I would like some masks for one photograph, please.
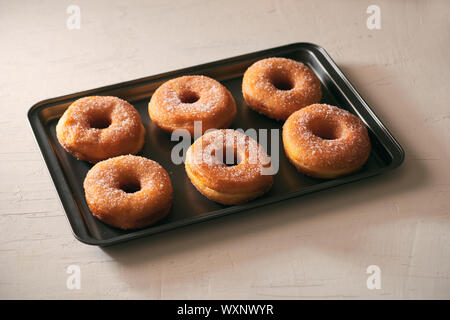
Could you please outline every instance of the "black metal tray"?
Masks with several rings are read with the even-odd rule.
[[[36,139],[52,178],[76,238],[84,243],[103,246],[110,245],[222,216],[347,183],[383,173],[400,165],[404,158],[404,152],[398,143],[365,102],[322,47],[308,43],[297,43],[288,45],[153,76],[46,100],[36,104],[28,111],[28,118]],[[282,123],[272,120],[257,113],[245,106],[241,91],[242,75],[251,64],[258,60],[273,56],[290,58],[305,63],[316,73],[322,84],[323,95],[322,102],[341,107],[359,116],[367,126],[372,144],[372,152],[367,162],[361,170],[351,175],[331,180],[321,180],[308,177],[296,171],[285,156],[280,137],[280,169],[275,177],[272,189],[262,197],[242,205],[232,206],[224,206],[211,201],[203,196],[194,188],[185,172],[184,165],[174,165],[170,159],[171,148],[179,142],[170,141],[170,136],[152,124],[147,111],[147,105],[154,90],[164,82],[172,78],[189,74],[202,74],[217,79],[230,90],[236,100],[238,111],[236,118],[231,127],[244,129],[253,128],[281,129]],[[143,149],[139,154],[157,161],[168,171],[174,185],[174,204],[168,216],[156,224],[142,230],[123,231],[109,226],[96,219],[90,212],[84,197],[83,183],[86,173],[93,165],[74,158],[61,147],[56,138],[55,127],[59,118],[65,110],[74,100],[87,95],[108,95],[117,96],[132,103],[141,115],[146,131],[146,142]]]

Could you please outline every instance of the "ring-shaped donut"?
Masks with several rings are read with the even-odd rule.
[[[334,106],[322,104],[314,104],[298,111],[291,115],[284,124],[282,134],[285,153],[289,159],[299,171],[314,177],[328,179],[355,172],[362,167],[370,155],[371,147],[370,141],[366,127],[360,119],[347,111]]]
[[[156,162],[143,157],[128,155],[115,157],[99,162],[90,169],[84,181],[85,197],[92,214],[105,223],[118,228],[127,229],[143,228],[156,222],[167,215],[171,207],[173,195],[172,185],[169,176],[163,167]]]
[[[194,142],[188,150],[186,154],[185,169],[193,185],[205,196],[211,200],[223,204],[240,204],[260,196],[269,190],[273,182],[273,172],[269,169],[271,165],[270,158],[259,143],[238,130],[223,129],[206,133]]]
[[[214,128],[218,129],[223,128],[228,128],[236,116],[236,104],[234,99],[230,92],[219,82],[209,77],[193,75],[195,76],[183,76],[168,81],[161,85],[153,94],[148,107],[150,117],[153,123],[165,131],[172,132],[177,129],[185,129],[189,131],[191,135],[194,135],[194,122],[201,121],[202,127],[202,135],[206,130]]]
[[[141,121],[140,115],[132,105],[125,101],[116,97],[110,96],[90,96],[79,99],[72,103],[59,120],[56,127],[56,132],[58,141],[66,150],[79,159],[95,163],[115,156],[129,154],[136,154],[142,149],[145,138],[145,129]]]
[[[279,120],[285,120],[293,113],[298,110],[311,104],[320,102],[322,94],[320,82],[314,72],[302,63],[294,60],[283,58],[268,58],[256,62],[248,68],[244,74],[242,86],[242,90],[244,98],[248,106],[254,110],[271,118]]]

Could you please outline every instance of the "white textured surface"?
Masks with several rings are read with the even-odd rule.
[[[0,298],[335,298],[450,298],[450,109],[449,105],[450,61],[450,7],[447,1],[269,1],[184,1],[179,4],[169,1],[136,2],[128,1],[2,1],[0,5],[0,146]],[[386,175],[312,195],[103,250],[82,244],[74,239],[28,125],[25,114],[31,105],[44,99],[298,41],[313,42],[324,46],[407,151],[403,167]],[[366,29],[366,7],[374,2],[381,6],[382,30]],[[67,290],[66,285],[66,267],[77,263],[82,271],[81,290]],[[366,268],[374,263],[382,269],[382,290],[368,290]],[[81,7],[81,30],[66,29],[67,6],[73,3]]]

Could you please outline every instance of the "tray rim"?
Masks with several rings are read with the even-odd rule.
[[[108,246],[166,231],[213,219],[230,214],[270,204],[335,187],[385,173],[398,167],[403,163],[405,156],[405,151],[351,83],[346,76],[323,47],[309,42],[297,42],[289,44],[248,53],[232,57],[214,61],[122,82],[42,100],[34,104],[27,112],[27,116],[33,135],[49,173],[60,202],[75,238],[81,242],[89,245]],[[82,236],[75,231],[74,224],[67,213],[69,205],[67,198],[71,198],[75,205],[76,203],[70,192],[65,178],[61,179],[56,176],[64,176],[63,170],[58,163],[55,154],[45,149],[51,148],[47,139],[42,138],[38,131],[43,130],[44,126],[39,118],[39,110],[59,102],[114,89],[137,86],[141,83],[184,73],[189,73],[197,69],[205,69],[222,64],[231,64],[236,61],[243,59],[251,55],[266,55],[273,51],[293,51],[303,48],[313,51],[317,59],[323,58],[337,76],[337,80],[343,81],[345,87],[341,88],[336,82],[336,87],[341,90],[346,88],[349,92],[341,92],[345,95],[353,95],[352,103],[357,102],[362,109],[376,122],[378,132],[373,132],[379,140],[380,133],[391,144],[385,148],[390,153],[392,160],[390,164],[373,172],[363,172],[353,175],[326,181],[295,191],[279,196],[271,197],[254,202],[250,202],[240,205],[231,206],[196,217],[185,218],[171,223],[158,226],[154,229],[143,229],[135,230],[131,233],[121,235],[108,239],[97,239],[90,236]],[[331,74],[330,79],[337,81]],[[47,142],[47,146],[42,145]]]

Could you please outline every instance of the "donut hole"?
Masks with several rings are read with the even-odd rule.
[[[191,104],[189,103],[194,103],[200,99],[199,95],[195,92],[188,90],[181,92],[181,95],[180,93],[179,98],[182,103],[186,103]]]
[[[131,181],[126,181],[126,182],[121,184],[119,188],[126,193],[130,193],[129,194],[137,192],[141,190],[141,186],[139,181],[135,180],[129,180]]]
[[[223,149],[218,152],[215,150],[213,150],[213,154],[211,155],[215,156],[218,161],[226,166],[230,167],[235,166],[241,163],[242,160],[238,153],[236,149],[232,147],[224,147]]]
[[[324,119],[317,119],[310,124],[310,129],[313,134],[325,140],[334,140],[340,138],[340,137],[342,133],[342,129],[339,123],[335,121]]]
[[[111,119],[104,117],[94,117],[96,118],[92,118],[89,122],[90,127],[92,128],[99,129],[103,129],[108,128],[111,124]]]
[[[272,85],[277,89],[279,90],[286,91],[290,90],[294,88],[294,83],[288,76],[281,74],[276,75],[272,76],[271,81]]]

